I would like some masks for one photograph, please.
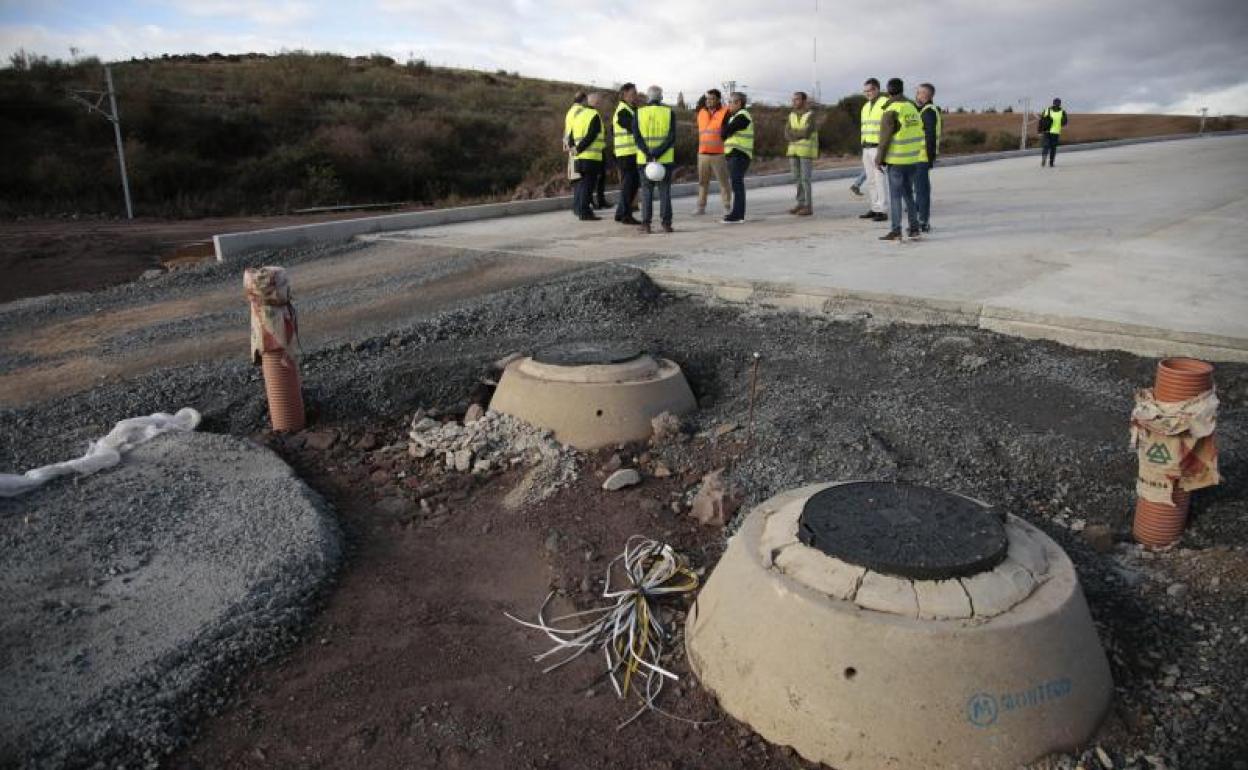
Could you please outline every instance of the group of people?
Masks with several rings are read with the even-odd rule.
[[[931,198],[930,170],[938,158],[943,124],[942,112],[934,103],[935,88],[930,82],[919,85],[913,101],[905,96],[902,79],[888,79],[884,94],[877,78],[868,78],[863,85],[865,101],[861,109],[862,173],[850,189],[860,196],[865,185],[870,209],[859,218],[891,224],[881,240],[896,241],[930,232]],[[650,85],[643,98],[633,83],[622,85],[611,121],[610,139],[620,182],[614,219],[648,234],[652,232],[654,197],[658,194],[660,228],[672,233],[671,183],[675,164],[676,121],[672,108],[663,103],[663,89]],[[755,127],[744,93],[732,92],[724,105],[720,90],[710,89],[699,99],[696,109],[698,145],[696,214],[705,216],[712,177],[719,183],[724,223],[734,224],[746,221],[745,175],[754,156]],[[576,180],[572,212],[583,221],[599,220],[593,209],[609,207],[605,197],[605,162],[607,133],[601,113],[602,95],[578,93],[565,117],[564,140]],[[812,186],[813,164],[818,155],[818,121],[805,92],[794,92],[784,132],[791,172],[796,185],[796,205],[788,211],[797,217],[813,214]],[[1047,156],[1051,167],[1061,129],[1068,121],[1057,98],[1039,123],[1045,138],[1042,166]],[[634,203],[640,191],[640,221],[633,216]]]

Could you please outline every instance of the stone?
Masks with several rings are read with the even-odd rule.
[[[670,412],[665,411],[651,419],[652,433],[651,441],[656,444],[680,438],[683,434],[681,419]]]
[[[1166,590],[1167,595],[1176,599],[1181,599],[1187,594],[1188,586],[1184,583],[1177,583],[1171,584]]]
[[[465,413],[463,420],[463,425],[468,425],[476,422],[484,416],[485,412],[485,408],[480,403],[473,403],[468,408]]]
[[[376,469],[368,476],[371,483],[378,486],[382,486],[390,482],[392,479],[391,473],[389,471],[382,469]]]
[[[623,462],[619,454],[620,453],[613,453],[609,459],[598,469],[603,475],[609,475],[622,468]]]
[[[639,473],[634,469],[621,469],[616,471],[606,478],[602,486],[603,490],[616,491],[640,483],[641,477]]]
[[[408,445],[408,455],[414,458],[421,459],[428,457],[433,451],[429,446],[413,442]]]
[[[666,478],[672,476],[672,471],[665,463],[660,462],[655,464],[652,474],[656,478]]]
[[[307,433],[305,445],[309,448],[318,451],[325,451],[334,446],[338,439],[336,432],[329,430],[322,431],[312,431]]]
[[[456,471],[461,472],[467,472],[471,470],[473,465],[473,453],[471,449],[464,448],[453,453],[453,466]]]
[[[862,608],[909,617],[917,617],[919,609],[917,596],[914,586],[910,580],[867,571],[863,576],[854,599],[855,603]]]
[[[438,427],[441,423],[427,416],[421,418],[413,423],[412,427],[412,431],[419,433],[426,432]]]
[[[475,473],[485,473],[491,470],[492,466],[489,460],[477,460],[473,465],[472,470]]]
[[[735,490],[724,478],[722,468],[703,476],[701,485],[691,504],[690,514],[703,525],[723,527],[728,523],[740,505],[740,497]]]
[[[958,368],[969,372],[973,372],[988,364],[988,358],[978,355],[968,354],[961,357],[959,361]]]
[[[947,335],[939,338],[933,343],[933,347],[937,349],[971,349],[974,345],[973,340],[969,337],[957,335]]]
[[[711,431],[711,439],[718,439],[728,434],[740,429],[740,425],[736,423],[724,423],[717,426]]]
[[[376,448],[378,444],[377,436],[372,433],[365,433],[353,446],[354,449],[362,451],[370,451]]]
[[[140,276],[140,280],[149,281],[161,277],[165,271],[158,268],[152,268],[144,271]]]
[[[1096,552],[1104,554],[1112,551],[1114,546],[1113,530],[1108,526],[1103,524],[1091,524],[1086,526],[1082,534],[1083,538]]]
[[[1114,764],[1109,756],[1102,747],[1098,746],[1095,749],[1098,760],[1106,770],[1113,770]]]

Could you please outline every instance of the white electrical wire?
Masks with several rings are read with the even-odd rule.
[[[606,672],[619,698],[625,698],[630,690],[638,693],[644,705],[634,715],[620,725],[620,730],[651,709],[683,721],[691,721],[664,712],[655,702],[667,680],[679,680],[678,676],[659,665],[663,654],[663,642],[671,635],[660,619],[655,603],[665,597],[695,591],[699,580],[671,546],[637,535],[628,538],[624,551],[607,565],[603,598],[615,601],[610,605],[547,619],[544,614],[555,592],[548,594],[537,614],[537,622],[529,622],[504,613],[510,619],[526,627],[542,631],[555,645],[533,658],[539,662],[564,652],[562,659],[543,669],[546,674],[593,650],[601,648],[606,659]],[[627,582],[621,588],[612,587],[617,563]],[[578,618],[593,619],[583,625],[565,628],[556,626]],[[640,677],[644,690],[634,686],[634,674]]]

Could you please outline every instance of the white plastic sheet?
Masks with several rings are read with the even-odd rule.
[[[82,457],[30,470],[23,474],[0,474],[0,497],[14,497],[36,488],[54,478],[68,474],[88,475],[120,463],[123,454],[156,436],[173,431],[186,432],[193,431],[199,424],[202,418],[196,410],[188,407],[179,410],[176,414],[156,413],[149,416],[131,418],[118,422],[106,436],[90,444],[88,450]]]

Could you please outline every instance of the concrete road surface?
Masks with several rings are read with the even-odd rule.
[[[1221,360],[1248,360],[1248,251],[1243,240],[1248,217],[1248,135],[1138,145],[1059,155],[1056,169],[1040,168],[1037,157],[934,169],[933,233],[916,242],[897,244],[877,241],[887,227],[855,218],[868,207],[840,181],[815,184],[815,216],[801,219],[788,215],[794,189],[787,187],[750,191],[747,224],[723,226],[714,215],[694,217],[692,198],[676,200],[676,234],[642,236],[609,220],[583,224],[564,212],[394,232],[368,238],[579,260],[623,260],[642,264],[662,285],[726,298],[837,312],[859,310],[906,320],[963,323],[1093,348],[1118,348],[1147,355],[1194,354]]]

